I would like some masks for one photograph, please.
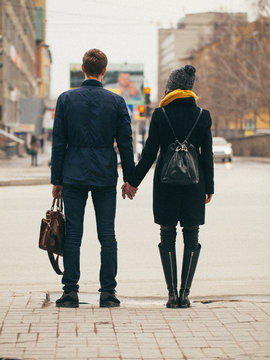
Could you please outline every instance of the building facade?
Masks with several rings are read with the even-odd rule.
[[[37,83],[35,73],[36,56],[35,52],[36,48],[35,17],[35,4],[34,0],[18,0],[14,1],[0,0],[0,95],[0,127],[9,132],[19,123],[20,115],[20,98],[37,97]]]
[[[49,47],[46,42],[46,0],[35,0],[36,12],[36,72],[38,88],[38,97],[48,100],[50,91],[50,68],[52,60],[50,51]]]
[[[158,38],[158,101],[163,97],[165,88],[166,82],[171,71],[188,63],[192,62],[192,55],[194,51],[211,41],[213,32],[218,23],[222,21],[229,16],[234,18],[241,22],[247,22],[247,15],[244,13],[232,13],[234,14],[211,12],[205,13],[187,14],[184,19],[178,22],[177,28],[167,29],[159,29]]]

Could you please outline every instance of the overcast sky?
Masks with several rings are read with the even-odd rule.
[[[252,0],[141,0],[47,0],[47,43],[50,47],[53,62],[51,72],[51,97],[54,98],[69,88],[69,63],[81,63],[82,56],[87,49],[94,48],[99,48],[107,54],[110,63],[143,63],[145,67],[145,84],[151,87],[153,98],[156,94],[157,80],[157,27],[168,27],[176,24],[179,19],[183,18],[185,14],[192,13],[213,11],[248,12],[250,20],[254,17]]]

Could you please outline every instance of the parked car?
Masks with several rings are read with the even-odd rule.
[[[225,138],[221,137],[213,137],[213,147],[214,159],[216,160],[220,160],[224,162],[227,161],[232,162],[233,152],[231,143],[227,142]]]

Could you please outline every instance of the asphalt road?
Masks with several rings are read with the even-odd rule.
[[[212,202],[207,206],[206,225],[201,227],[200,240],[202,247],[201,255],[191,295],[203,297],[229,295],[270,295],[270,231],[269,227],[270,211],[270,162],[251,161],[237,158],[233,163],[217,163],[215,167],[215,195]],[[0,238],[1,250],[0,273],[0,290],[12,289],[61,291],[60,277],[55,275],[48,262],[46,253],[38,248],[38,241],[40,221],[51,204],[51,187],[47,185],[33,186],[0,187]],[[118,293],[122,296],[166,296],[166,289],[157,246],[159,242],[159,226],[153,223],[152,208],[152,187],[153,169],[150,170],[133,201],[121,199],[120,182],[119,184],[116,228],[119,252]],[[81,292],[96,292],[98,288],[99,254],[99,245],[96,234],[95,218],[90,197],[86,211],[81,260]],[[179,227],[177,242],[177,252],[180,272],[183,246],[181,232]]]

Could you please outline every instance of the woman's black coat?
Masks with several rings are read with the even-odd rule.
[[[129,180],[130,185],[137,187],[139,185],[154,162],[160,148],[160,153],[157,161],[154,178],[153,201],[153,207],[155,223],[166,226],[176,225],[179,220],[181,226],[192,226],[204,224],[205,214],[205,200],[206,194],[214,194],[212,141],[211,126],[211,119],[209,111],[203,110],[202,114],[189,140],[195,147],[198,153],[199,163],[199,183],[195,185],[170,185],[161,183],[160,178],[165,154],[170,143],[174,142],[174,137],[161,108],[156,108],[153,114],[149,130],[149,135],[144,148],[141,159],[135,169],[132,179]],[[188,133],[195,121],[199,113],[199,108],[193,98],[181,98],[173,101],[165,107],[166,112],[174,129],[176,135],[181,142],[184,141]]]

